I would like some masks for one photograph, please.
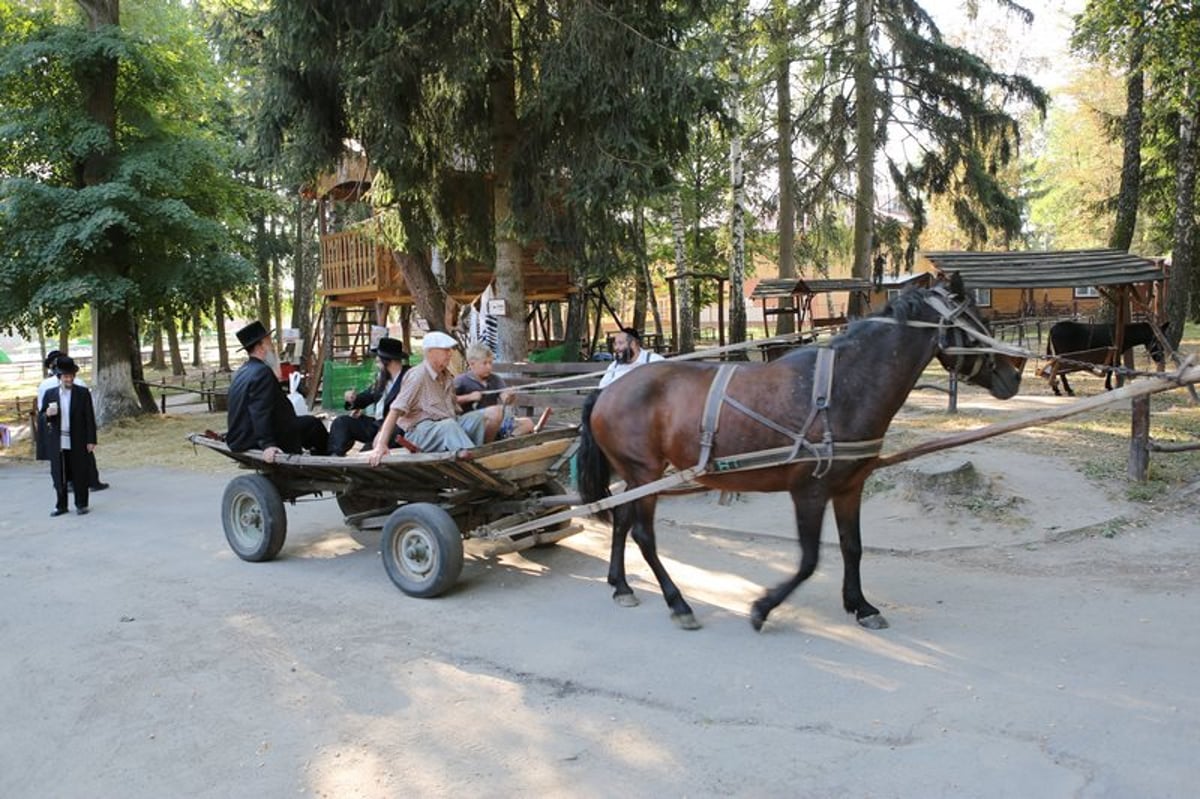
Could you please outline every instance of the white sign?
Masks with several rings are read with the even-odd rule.
[[[489,299],[487,305],[487,313],[491,316],[506,316],[507,312],[506,301],[503,299]]]

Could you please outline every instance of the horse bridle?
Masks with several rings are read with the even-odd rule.
[[[954,357],[950,369],[967,381],[977,376],[989,358],[994,362],[994,356],[997,351],[994,347],[972,347],[967,345],[971,342],[991,344],[996,343],[987,332],[986,325],[971,306],[968,298],[956,303],[948,290],[942,286],[935,286],[925,300],[939,315],[937,349],[945,355]],[[969,370],[964,370],[964,365],[969,358],[973,362]]]

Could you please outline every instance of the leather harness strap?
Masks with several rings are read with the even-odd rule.
[[[737,468],[760,468],[797,461],[816,461],[813,477],[820,478],[826,475],[836,460],[856,460],[877,456],[883,439],[835,445],[827,414],[831,396],[836,352],[831,347],[821,347],[816,350],[811,404],[808,416],[799,431],[790,430],[725,394],[737,365],[723,363],[710,385],[701,422],[700,442],[701,448],[696,468],[703,470],[708,466],[719,423],[720,411],[723,404],[727,404],[759,423],[792,439],[792,446],[718,459],[715,465],[719,472]],[[822,417],[823,434],[819,442],[808,441],[807,434],[818,416]]]

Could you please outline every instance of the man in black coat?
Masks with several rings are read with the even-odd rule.
[[[346,409],[354,413],[340,416],[333,421],[330,432],[330,449],[333,456],[344,456],[356,441],[371,445],[382,426],[382,421],[399,390],[402,378],[408,367],[409,355],[404,351],[402,343],[398,339],[383,337],[374,351],[381,363],[381,373],[375,385],[369,390],[359,393],[348,391],[345,396]],[[376,404],[374,418],[364,415],[360,412]],[[402,429],[398,434],[403,435]]]
[[[97,441],[97,428],[92,400],[89,390],[74,382],[78,369],[73,359],[63,356],[56,361],[60,372],[60,384],[45,391],[40,409],[47,421],[46,441],[51,451],[51,473],[56,492],[56,505],[50,516],[59,516],[67,513],[67,486],[69,481],[73,485],[77,514],[88,514],[89,487],[91,468],[88,456],[94,451]]]
[[[231,450],[237,452],[261,448],[265,462],[272,463],[280,452],[298,454],[305,450],[316,455],[328,455],[329,434],[320,420],[312,416],[297,416],[277,377],[279,363],[270,333],[261,322],[256,321],[237,332],[239,341],[250,357],[234,375],[228,394],[228,429],[225,440]]]

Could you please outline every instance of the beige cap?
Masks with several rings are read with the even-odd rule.
[[[451,336],[443,332],[437,331],[433,331],[426,334],[422,341],[422,346],[423,350],[436,349],[455,349],[458,345],[457,341]]]

